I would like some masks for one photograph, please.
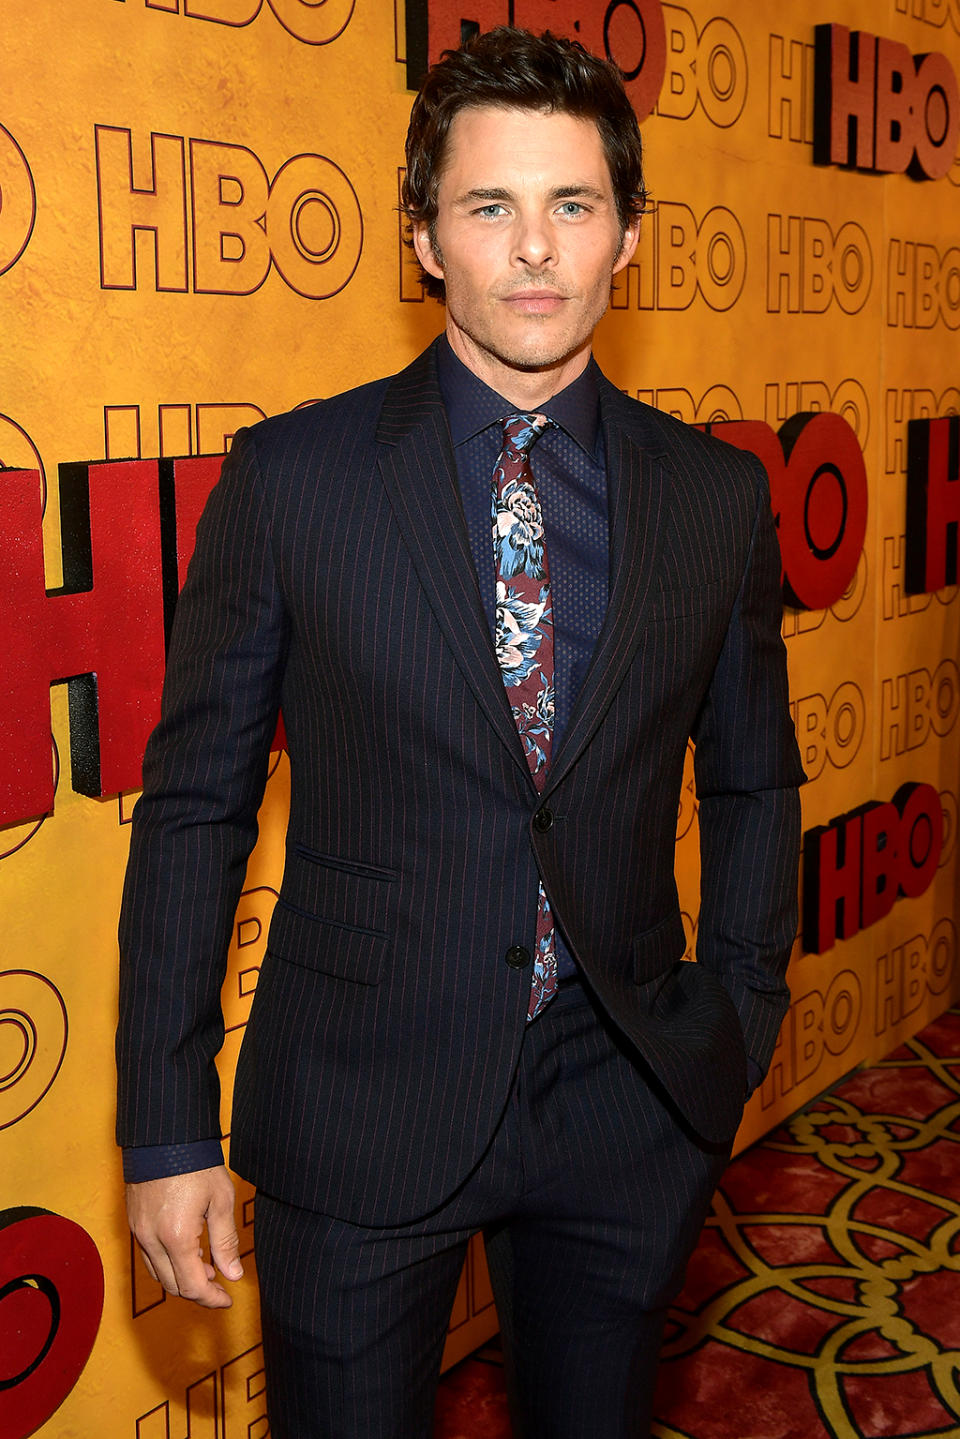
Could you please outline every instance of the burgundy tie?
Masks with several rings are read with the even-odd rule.
[[[538,790],[543,787],[550,758],[554,711],[554,650],[550,583],[542,515],[528,455],[537,439],[552,422],[541,414],[518,414],[503,420],[503,447],[493,474],[492,520],[497,599],[495,641],[497,657],[530,770]],[[541,881],[539,888],[534,967],[527,1019],[539,1014],[556,992],[557,968],[551,908]]]

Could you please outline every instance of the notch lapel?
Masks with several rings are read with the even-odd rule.
[[[381,476],[405,543],[437,620],[465,678],[491,724],[531,786],[532,781],[497,662],[478,582],[456,475],[455,459],[431,348],[389,382],[377,430]]]

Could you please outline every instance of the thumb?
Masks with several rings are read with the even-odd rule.
[[[236,1280],[242,1277],[244,1270],[239,1255],[239,1238],[235,1222],[235,1213],[231,1194],[228,1198],[213,1198],[207,1214],[207,1223],[210,1246],[211,1260],[227,1279]]]

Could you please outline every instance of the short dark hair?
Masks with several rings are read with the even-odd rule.
[[[402,207],[409,221],[425,222],[434,241],[438,191],[451,123],[460,110],[490,106],[563,113],[596,122],[610,173],[621,235],[645,208],[646,198],[642,169],[642,146],[637,118],[624,89],[622,74],[613,63],[591,55],[579,43],[546,32],[539,36],[518,28],[502,26],[473,37],[456,50],[447,50],[428,72],[413,105],[406,140],[406,171],[402,187]],[[443,299],[444,284],[420,268],[423,286],[433,298]]]

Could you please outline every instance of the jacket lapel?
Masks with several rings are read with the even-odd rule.
[[[377,430],[381,475],[405,542],[439,624],[463,674],[488,719],[532,786],[529,770],[506,695],[482,601],[456,477],[455,460],[431,347],[389,383]]]
[[[457,481],[454,455],[431,347],[389,382],[377,430],[381,475],[399,526],[436,617],[463,674],[489,721],[529,783],[533,785],[497,663],[480,593]],[[611,566],[608,610],[597,645],[564,735],[550,765],[543,797],[557,786],[604,718],[639,644],[657,565],[666,476],[662,438],[643,422],[643,412],[607,381],[601,380],[601,409],[610,499]]]
[[[603,719],[635,653],[640,640],[657,564],[666,479],[662,440],[643,423],[643,412],[606,380],[601,381],[601,417],[605,443],[610,514],[611,569],[608,609],[598,641],[563,737],[550,765],[544,796],[561,781]]]

